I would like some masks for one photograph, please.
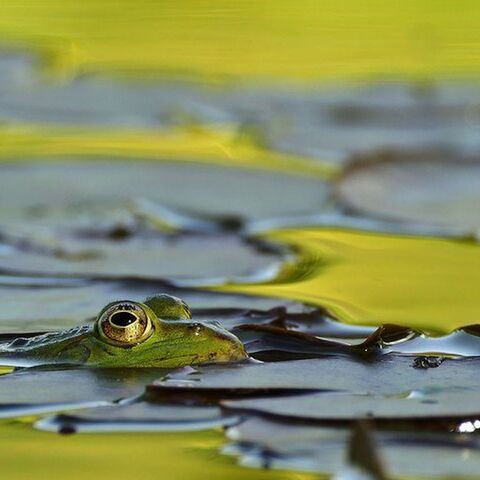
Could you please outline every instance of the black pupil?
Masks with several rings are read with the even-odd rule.
[[[110,322],[116,326],[121,327],[125,327],[133,323],[137,320],[137,317],[133,314],[129,312],[121,311],[123,312],[113,313],[110,319]]]

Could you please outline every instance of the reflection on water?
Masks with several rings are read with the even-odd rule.
[[[297,260],[286,266],[279,278],[267,284],[230,285],[216,288],[225,291],[289,298],[315,305],[326,307],[342,321],[362,325],[379,325],[387,323],[407,326],[435,334],[444,334],[461,327],[477,323],[480,304],[477,287],[480,281],[480,271],[472,266],[480,264],[480,247],[475,243],[431,238],[407,237],[327,229],[298,229],[273,231],[264,238],[290,245],[298,254]]]
[[[74,480],[83,480],[87,478],[113,478],[121,480],[129,480],[140,477],[146,480],[164,478],[179,480],[186,478],[198,478],[198,472],[208,472],[208,478],[215,480],[223,480],[227,478],[234,480],[264,479],[275,480],[313,480],[316,476],[307,474],[274,472],[239,469],[232,460],[217,456],[216,452],[223,442],[223,434],[213,431],[184,434],[179,433],[147,434],[94,434],[62,436],[32,430],[28,424],[2,425],[0,432],[0,443],[2,454],[2,472],[5,477],[14,480],[22,480],[26,478],[33,480],[44,479],[46,473],[53,479],[68,478]],[[18,452],[28,452],[28,462],[24,455]]]
[[[46,1],[26,0],[19,5],[15,2],[4,2],[0,19],[0,29],[5,41],[44,53],[47,70],[58,78],[69,78],[76,74],[98,72],[151,75],[216,80],[230,80],[236,77],[265,80],[290,79],[304,81],[322,78],[356,77],[369,78],[375,75],[390,74],[426,77],[440,73],[454,75],[478,72],[480,35],[477,25],[480,14],[478,2],[464,1],[460,6],[455,1],[433,2],[405,2],[401,4],[368,0],[361,3],[351,0],[342,2],[303,0],[293,3],[286,0],[267,0],[260,3],[252,0],[201,2],[186,0],[157,2],[138,0],[133,7],[131,0],[78,2],[61,0]]]

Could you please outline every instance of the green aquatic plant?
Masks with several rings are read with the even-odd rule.
[[[57,364],[98,367],[152,367],[175,368],[193,364],[233,362],[245,359],[247,355],[241,341],[220,326],[192,321],[189,308],[181,299],[165,294],[149,297],[144,303],[129,301],[118,301],[109,304],[102,309],[93,325],[85,325],[66,330],[36,336],[29,338],[17,338],[0,347],[0,361],[8,365],[27,366]]]

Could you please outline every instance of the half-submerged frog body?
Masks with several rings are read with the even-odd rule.
[[[220,326],[200,323],[192,321],[189,308],[182,300],[169,295],[161,294],[147,299],[144,303],[129,301],[110,302],[99,314],[93,326],[87,325],[62,331],[40,335],[29,338],[17,338],[0,346],[0,364],[19,366],[49,365],[54,364],[99,367],[154,367],[173,368],[196,364],[234,362],[248,358],[245,349],[239,339]]]

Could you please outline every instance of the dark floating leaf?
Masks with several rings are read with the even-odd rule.
[[[308,358],[342,353],[347,354],[352,353],[352,348],[347,344],[336,341],[319,338],[315,336],[270,325],[243,324],[233,330],[233,331],[242,341],[245,345],[248,353],[257,359],[267,361],[276,361],[293,359]]]
[[[223,415],[219,407],[197,407],[161,405],[141,402],[131,404],[119,405],[89,409],[83,409],[75,413],[63,414],[41,419],[34,424],[37,429],[62,433],[68,428],[77,433],[106,432],[128,432],[171,431],[194,431],[229,426],[239,422],[239,418],[231,415]]]
[[[419,355],[418,360],[414,361],[413,366],[421,368],[423,364],[427,368],[439,365],[445,357],[480,357],[480,342],[476,330],[476,326],[471,326],[440,337],[431,337],[414,330],[393,325],[384,325],[367,337],[364,342],[357,345],[355,350],[371,352],[378,348],[384,353],[393,353]]]
[[[271,308],[266,297],[261,304],[261,297],[244,296],[244,306],[250,307],[242,309],[210,309],[197,310],[197,315],[201,315],[204,320],[218,320],[219,315],[222,325],[241,336],[244,324],[249,324],[245,328],[247,335],[250,328],[262,327],[273,328],[275,332],[295,335],[298,332],[306,335],[315,342],[317,336],[341,341],[346,340],[350,343],[361,343],[374,331],[376,327],[362,327],[343,324],[333,319],[327,311],[321,309],[303,305],[291,301],[279,299],[277,305],[273,305],[274,300],[270,301]]]
[[[477,156],[467,156],[456,152],[437,149],[424,149],[405,152],[399,151],[382,152],[372,155],[358,158],[343,174],[337,186],[337,194],[340,202],[349,209],[362,214],[377,217],[382,219],[431,225],[447,229],[462,228],[466,235],[474,235],[480,226],[480,161]]]

